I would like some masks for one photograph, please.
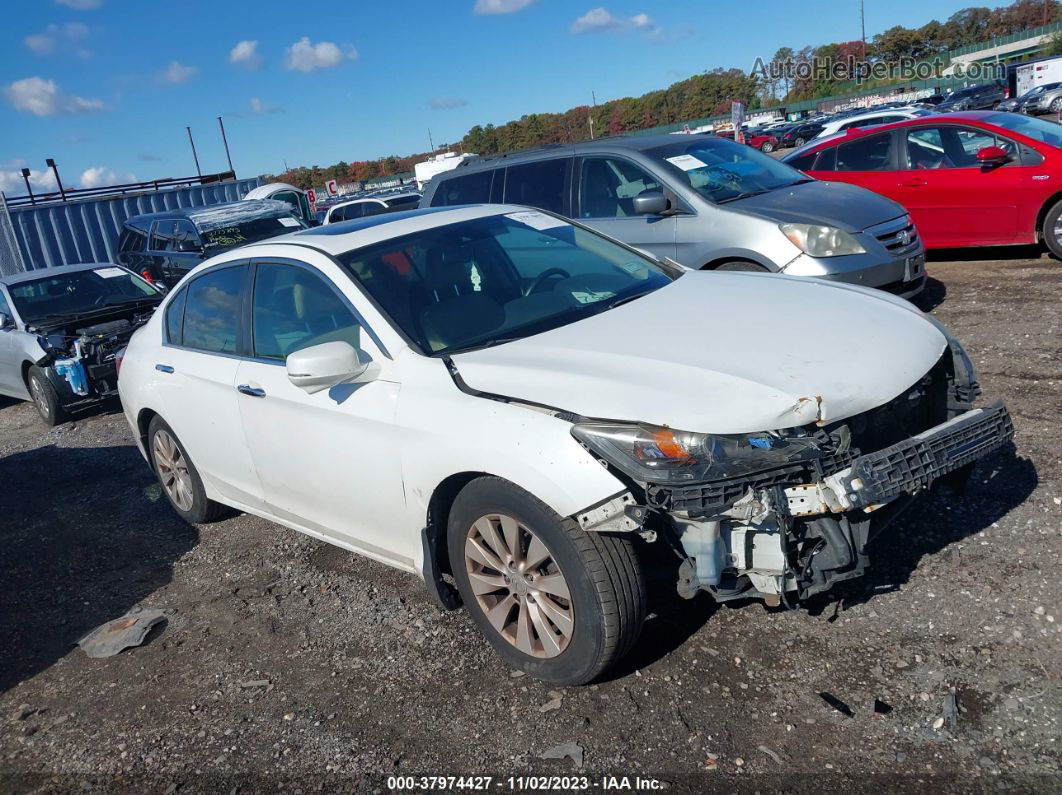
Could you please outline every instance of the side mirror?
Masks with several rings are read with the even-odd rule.
[[[333,341],[309,347],[290,354],[286,359],[286,370],[290,382],[311,395],[342,383],[349,382],[363,374],[368,367],[368,363],[362,362],[355,348],[345,341]]]
[[[656,191],[647,191],[633,198],[633,207],[635,214],[642,215],[659,215],[665,213],[669,208],[669,201],[662,192]]]
[[[976,154],[976,159],[978,163],[984,166],[998,166],[1010,161],[1010,156],[1002,148],[994,146],[990,146],[980,149]]]
[[[0,330],[3,330],[13,326],[14,325],[13,320],[10,315],[0,312]]]
[[[184,239],[177,241],[176,250],[183,253],[202,253],[203,249],[201,245],[197,241],[193,240]]]

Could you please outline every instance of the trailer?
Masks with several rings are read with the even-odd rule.
[[[1018,97],[1037,87],[1045,84],[1062,82],[1062,56],[1055,56],[1017,65],[1014,70],[1014,84],[1011,96]]]

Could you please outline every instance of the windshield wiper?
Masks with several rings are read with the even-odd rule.
[[[651,293],[656,291],[654,290],[646,290],[630,295],[619,297],[606,304],[606,309],[612,309],[626,304]]]
[[[716,204],[723,204],[763,194],[770,192],[771,189],[760,189],[760,190],[744,192],[732,197],[725,198],[717,201]]]

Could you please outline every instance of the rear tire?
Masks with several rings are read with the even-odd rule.
[[[27,386],[33,403],[42,419],[50,428],[63,423],[68,419],[68,415],[62,405],[56,390],[43,370],[36,366],[32,366],[27,373]]]
[[[643,572],[631,540],[624,536],[586,532],[516,485],[496,477],[481,477],[469,483],[456,497],[449,517],[447,542],[451,567],[463,601],[473,621],[502,658],[512,666],[538,678],[562,685],[579,685],[592,681],[629,651],[640,633],[646,613],[646,592]]]
[[[1062,259],[1062,201],[1057,201],[1046,213],[1042,222],[1040,231],[1044,242],[1052,256],[1058,259]]]
[[[762,144],[760,148],[762,152],[767,153],[771,153],[774,149],[774,145],[772,142],[768,141]]]
[[[794,141],[794,146],[798,148],[803,146],[807,141],[802,137],[797,137]]]
[[[746,260],[732,260],[716,265],[713,269],[719,271],[742,272],[754,272],[767,273],[771,271],[757,263]]]
[[[224,510],[224,506],[208,498],[201,479],[194,465],[188,457],[185,449],[172,430],[159,416],[155,416],[148,427],[147,448],[155,471],[163,491],[171,505],[181,518],[192,524],[206,523],[216,520]]]

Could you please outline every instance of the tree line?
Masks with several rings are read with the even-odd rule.
[[[799,79],[760,77],[752,73],[752,63],[743,68],[714,69],[637,97],[627,97],[593,105],[581,105],[562,112],[529,114],[500,125],[474,125],[460,141],[439,148],[488,155],[552,144],[571,143],[605,135],[612,135],[729,113],[731,103],[738,100],[753,109],[838,94],[854,75],[840,74]],[[815,60],[885,62],[942,60],[948,51],[1059,20],[1060,0],[1015,0],[1010,5],[997,8],[971,7],[958,11],[942,22],[935,19],[916,29],[896,25],[867,40],[831,43],[797,49],[782,47],[773,55],[773,62],[811,62]],[[322,185],[331,178],[345,184],[412,171],[414,164],[432,156],[424,152],[403,156],[392,155],[381,159],[339,163],[326,167],[297,167],[276,178],[306,188]],[[1061,40],[1052,42],[1048,51],[1062,51]]]

